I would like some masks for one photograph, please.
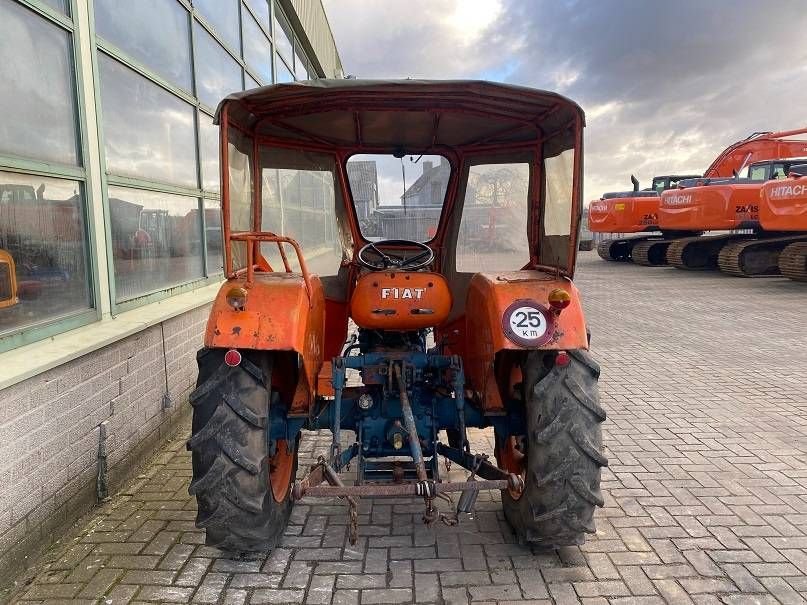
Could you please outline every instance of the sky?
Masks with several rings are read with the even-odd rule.
[[[556,91],[578,102],[586,112],[584,199],[598,198],[605,191],[630,190],[630,174],[635,174],[645,188],[655,174],[702,172],[723,148],[755,131],[787,130],[807,126],[807,0],[323,0],[346,73],[362,78],[479,78]]]

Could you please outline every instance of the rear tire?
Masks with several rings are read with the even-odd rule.
[[[202,349],[197,355],[199,370],[197,387],[190,397],[193,408],[192,435],[187,444],[192,454],[193,478],[188,493],[196,496],[198,511],[195,526],[206,529],[206,543],[238,556],[250,553],[267,552],[276,546],[287,525],[292,506],[290,485],[296,475],[297,457],[297,442],[278,441],[276,456],[269,458],[268,426],[270,400],[276,405],[277,395],[272,400],[271,385],[272,357],[268,354],[244,354],[241,363],[233,368],[223,363],[224,349]]]
[[[600,489],[601,468],[609,463],[602,453],[601,424],[607,415],[600,405],[597,386],[599,366],[586,351],[570,351],[570,364],[565,367],[554,366],[548,370],[544,365],[545,352],[529,352],[522,369],[525,398],[527,434],[520,442],[526,446],[526,452],[504,451],[505,444],[499,444],[497,455],[501,464],[513,471],[512,460],[523,460],[524,491],[519,495],[503,490],[502,499],[505,516],[522,543],[531,543],[544,548],[583,544],[586,533],[595,533],[594,516],[595,508],[604,504]]]

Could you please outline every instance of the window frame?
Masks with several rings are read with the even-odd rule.
[[[18,173],[22,175],[68,179],[78,182],[82,191],[85,246],[87,253],[86,264],[88,292],[91,300],[89,308],[18,327],[0,336],[0,353],[24,346],[97,321],[101,319],[101,294],[98,260],[93,252],[98,246],[98,235],[90,218],[99,200],[95,199],[90,183],[87,165],[90,152],[88,132],[89,126],[85,108],[87,102],[91,102],[83,84],[85,74],[81,59],[79,26],[76,22],[78,0],[69,0],[69,17],[40,0],[14,0],[22,7],[67,32],[70,37],[70,51],[68,60],[72,62],[72,71],[74,99],[73,117],[77,140],[78,164],[72,165],[49,162],[8,154],[0,153],[0,171]]]
[[[232,58],[241,68],[241,89],[246,86],[248,76],[263,86],[277,82],[278,62],[283,60],[277,49],[274,27],[276,13],[285,19],[292,31],[292,64],[300,53],[309,78],[321,77],[277,0],[267,0],[269,19],[268,23],[244,0],[238,0],[239,49],[229,45],[189,0],[175,0],[187,13],[191,78],[191,91],[165,79],[97,33],[93,0],[67,0],[68,15],[40,0],[10,0],[60,28],[70,36],[70,51],[67,60],[71,62],[74,94],[74,113],[79,161],[77,165],[64,165],[0,152],[0,170],[28,175],[77,180],[83,194],[83,206],[88,287],[92,306],[85,310],[19,328],[0,336],[0,353],[51,337],[101,320],[105,316],[112,315],[172,297],[177,294],[220,282],[224,275],[223,269],[215,272],[210,270],[207,255],[207,245],[202,246],[202,264],[205,276],[174,287],[146,294],[118,304],[116,300],[108,186],[121,186],[170,194],[189,195],[199,200],[202,236],[206,243],[207,229],[205,217],[206,200],[221,205],[221,193],[204,186],[199,120],[212,120],[215,110],[198,99],[196,91],[194,21],[198,23]],[[102,53],[194,107],[194,131],[197,187],[185,187],[157,181],[107,173],[105,143],[100,97],[99,57]],[[243,25],[245,14],[251,15],[271,45],[271,82],[267,82],[248,65],[244,58]],[[93,104],[95,119],[90,123],[87,110],[88,104]],[[105,249],[106,259],[98,259],[100,249]],[[288,70],[296,80],[294,64]]]

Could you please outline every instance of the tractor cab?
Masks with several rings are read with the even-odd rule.
[[[350,506],[351,538],[356,538],[356,497],[413,496],[424,500],[424,521],[456,523],[459,513],[471,511],[479,490],[501,490],[505,514],[521,539],[547,546],[578,544],[593,527],[593,507],[603,504],[599,489],[603,411],[596,399],[597,364],[587,355],[588,337],[578,292],[572,282],[581,216],[583,112],[574,102],[550,92],[478,81],[405,81],[319,80],[265,87],[229,96],[218,107],[222,178],[222,223],[226,280],[213,305],[199,362],[199,386],[191,397],[194,408],[192,450],[199,525],[206,528],[208,544],[240,552],[270,549],[283,532],[292,504],[303,498],[342,496]],[[301,431],[330,429],[332,444],[308,474],[294,481]],[[471,452],[466,427],[488,428],[494,434],[496,463]],[[467,482],[441,476],[440,455],[470,472]],[[435,498],[455,491],[461,494],[453,512],[439,512]],[[353,462],[357,471],[352,486],[342,473]],[[554,431],[560,417],[568,430]],[[356,370],[360,384],[347,380]]]

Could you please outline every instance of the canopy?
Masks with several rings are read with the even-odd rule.
[[[255,134],[341,147],[383,148],[413,153],[441,146],[459,147],[518,143],[546,139],[545,156],[555,155],[569,146],[569,137],[550,137],[574,125],[578,115],[582,127],[583,111],[576,103],[558,94],[524,87],[479,81],[385,80],[318,80],[272,85],[230,95],[221,102],[216,114],[216,124],[224,107],[228,106],[228,119]]]

